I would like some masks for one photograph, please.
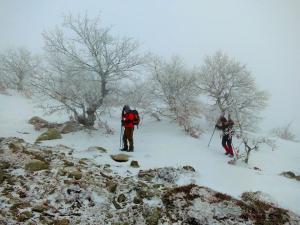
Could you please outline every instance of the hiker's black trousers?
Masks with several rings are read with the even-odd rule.
[[[232,145],[232,137],[231,137],[228,135],[223,135],[222,140],[222,145],[226,150],[226,144],[228,147],[232,147],[231,143]]]

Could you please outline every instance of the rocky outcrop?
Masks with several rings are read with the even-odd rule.
[[[36,116],[34,116],[27,122],[30,124],[34,126],[35,130],[48,129],[48,130],[53,129],[55,129],[60,132],[58,133],[65,134],[78,131],[82,129],[82,126],[76,122],[74,121],[69,121],[62,123],[52,123],[40,117]]]
[[[29,144],[14,138],[5,138],[0,143],[1,173],[3,178],[0,187],[0,200],[1,204],[0,215],[0,224],[56,224],[60,225],[75,224],[109,224],[118,225],[123,224],[138,225],[145,224],[149,225],[170,224],[195,225],[205,224],[270,225],[288,224],[295,225],[300,223],[299,216],[262,199],[259,193],[246,192],[238,200],[230,196],[196,184],[190,184],[182,186],[177,185],[179,178],[193,176],[195,172],[192,167],[177,168],[169,167],[146,170],[140,170],[138,175],[120,176],[113,173],[113,166],[105,165],[96,165],[92,160],[87,163],[80,163],[80,159],[73,158],[69,155],[61,153],[66,148],[57,146],[52,148]],[[48,165],[48,169],[38,170],[27,170],[25,166],[37,161]],[[19,146],[16,149],[9,146]]]

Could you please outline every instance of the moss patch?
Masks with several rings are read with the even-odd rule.
[[[49,130],[45,132],[39,136],[36,140],[36,142],[38,142],[46,140],[61,139],[62,137],[60,133],[57,129],[53,128],[49,129],[47,129]]]
[[[162,200],[164,204],[167,208],[172,208],[176,206],[173,203],[173,199],[178,193],[182,193],[184,195],[184,199],[188,202],[190,202],[199,197],[199,195],[192,194],[191,191],[192,189],[197,187],[197,185],[193,184],[189,184],[189,185],[177,187],[177,188],[170,189],[162,196]]]
[[[54,225],[69,225],[70,223],[68,219],[59,219],[61,220],[56,220],[54,221]]]
[[[35,159],[31,161],[25,165],[25,170],[32,172],[42,170],[49,169],[49,164],[45,163],[46,162],[39,160]]]
[[[221,193],[218,192],[213,195],[213,199],[209,201],[211,202],[209,203],[217,203],[225,201],[234,201],[234,200],[231,196]]]
[[[149,225],[157,225],[159,224],[159,220],[161,216],[161,211],[162,211],[161,209],[157,207],[158,208],[154,208],[146,210],[143,213],[143,215],[146,221],[146,224]]]
[[[263,202],[255,198],[251,195],[252,194],[247,192],[242,194],[242,198],[246,203],[246,204],[240,201],[236,203],[242,208],[243,212],[241,216],[241,218],[245,219],[246,220],[250,219],[254,221],[255,221],[254,225],[265,225],[284,224],[289,221],[290,218],[288,214],[288,211],[274,206],[268,203]]]
[[[80,126],[75,122],[71,122],[73,121],[69,122],[65,123],[65,124],[62,129],[61,132],[62,134],[66,134],[69,133],[74,132],[80,129]]]

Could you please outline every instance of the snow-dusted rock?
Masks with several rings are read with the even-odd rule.
[[[300,181],[300,175],[296,175],[294,172],[290,171],[285,171],[284,173],[283,171],[280,175],[288,178],[293,179]]]
[[[106,153],[107,151],[108,150],[104,148],[99,146],[94,146],[90,147],[86,150],[89,152],[93,152],[96,151],[94,152]]]
[[[111,157],[114,161],[121,162],[127,162],[129,159],[129,155],[121,153],[122,154],[111,155]]]
[[[49,122],[42,118],[37,116],[32,117],[31,119],[29,119],[28,123],[35,126],[36,127],[42,128],[47,126],[49,123]]]

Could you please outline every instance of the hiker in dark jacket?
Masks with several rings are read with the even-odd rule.
[[[222,112],[217,122],[216,127],[217,128],[223,131],[222,140],[222,145],[226,152],[225,154],[231,156],[229,157],[233,157],[233,149],[232,144],[233,128],[234,123],[230,116],[230,114],[228,114],[228,121],[225,117],[225,113],[223,112]]]
[[[134,123],[133,124],[134,119],[134,115],[129,106],[127,105],[126,104],[123,108],[122,113],[122,117],[121,121],[123,128],[124,126],[123,141],[123,149],[122,147],[121,151],[131,151],[131,153],[134,149],[133,143],[133,139]],[[128,144],[129,142],[129,146]]]

